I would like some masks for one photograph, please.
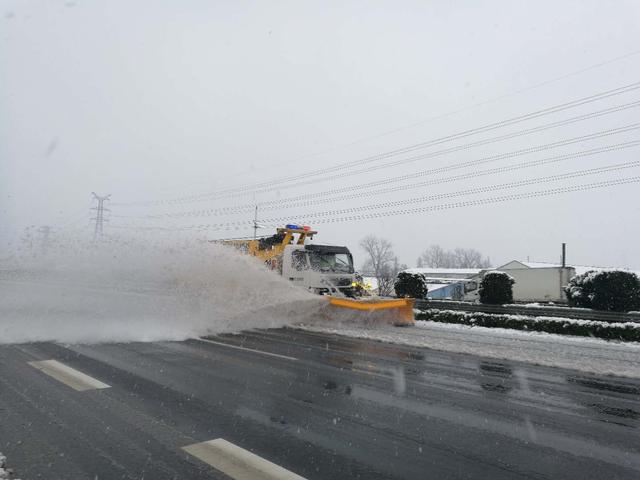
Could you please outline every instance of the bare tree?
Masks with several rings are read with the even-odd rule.
[[[474,249],[467,249],[458,247],[453,250],[445,250],[438,245],[432,245],[424,251],[420,258],[418,263],[425,267],[436,268],[488,268],[491,264],[489,257],[483,257],[481,253]]]
[[[387,240],[371,235],[361,239],[360,246],[366,252],[368,257],[364,263],[362,271],[369,272],[375,277],[378,284],[378,294],[382,296],[386,296],[391,294],[397,273],[407,265],[400,265],[398,259],[393,252],[391,243]]]
[[[452,261],[451,254],[438,245],[432,245],[424,251],[420,257],[424,266],[434,268],[452,268]]]
[[[483,258],[482,254],[478,251],[474,249],[466,249],[457,247],[454,251],[453,254],[457,268],[488,268],[491,264],[490,259],[487,257]]]

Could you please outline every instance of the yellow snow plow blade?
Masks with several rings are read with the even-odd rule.
[[[385,322],[398,326],[415,325],[413,310],[414,304],[414,299],[407,298],[399,299],[390,299],[372,300],[374,299],[360,300],[328,296],[330,305],[341,308],[371,312],[376,312],[380,311]]]

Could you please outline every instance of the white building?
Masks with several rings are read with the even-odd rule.
[[[502,271],[510,275],[515,281],[513,288],[513,300],[520,302],[567,302],[564,288],[572,277],[576,275],[575,267],[543,263],[525,262],[514,260],[494,269],[497,271]],[[477,289],[475,293],[477,299]]]
[[[427,298],[473,301],[479,300],[478,288],[483,275],[488,271],[502,271],[509,274],[515,281],[513,288],[513,299],[517,302],[541,302],[566,303],[564,288],[573,276],[583,274],[592,270],[609,270],[613,268],[588,266],[563,266],[559,264],[539,262],[526,262],[514,260],[498,267],[485,269],[433,268],[411,268],[404,271],[411,273],[420,273],[426,278],[428,285],[428,291]]]
[[[573,276],[582,274],[592,270],[606,270],[610,268],[587,266],[563,266],[558,264],[539,262],[525,262],[514,260],[492,270],[502,271],[510,275],[515,281],[513,288],[513,299],[517,302],[546,302],[563,303],[567,301],[564,288]],[[473,301],[478,300],[478,289],[466,293],[465,300]],[[473,279],[479,283],[483,275],[479,275]]]

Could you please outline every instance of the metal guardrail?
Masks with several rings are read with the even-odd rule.
[[[490,305],[467,302],[440,300],[424,300],[418,299],[415,303],[415,308],[420,309],[434,309],[489,313],[498,314],[555,317],[559,317],[571,319],[578,319],[616,323],[629,322],[640,322],[640,313],[627,313],[598,311],[587,309],[567,307],[545,306],[528,306],[511,304],[507,305]]]

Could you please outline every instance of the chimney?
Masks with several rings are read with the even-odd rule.
[[[563,242],[562,245],[562,268],[565,268],[566,266],[566,243]]]

